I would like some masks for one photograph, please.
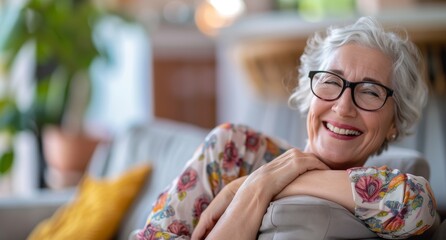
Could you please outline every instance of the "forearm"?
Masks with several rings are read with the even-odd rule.
[[[308,195],[318,197],[338,203],[347,209],[351,212],[354,212],[355,205],[352,194],[351,185],[347,171],[341,170],[313,170],[303,174],[297,178],[283,189],[279,194],[275,196],[274,200],[294,195]]]
[[[221,240],[230,239],[255,239],[263,217],[271,199],[263,194],[262,191],[256,191],[256,189],[244,188],[242,187],[235,196],[231,203],[208,236],[207,239],[223,239]],[[234,229],[239,229],[243,225],[243,231],[234,231]],[[253,194],[239,194],[243,192],[250,192]]]
[[[327,166],[313,156],[302,152],[296,149],[290,149],[271,162],[261,167],[248,176],[239,189],[230,204],[209,235],[209,239],[251,239],[255,238],[266,210],[272,199],[294,180],[302,174],[313,169],[328,169]],[[240,229],[238,231],[233,229]]]
[[[236,194],[233,200],[208,237],[208,239],[255,239],[258,230],[266,210],[271,200],[261,189],[240,188],[238,192],[243,194]],[[351,212],[354,212],[355,205],[353,199],[350,180],[347,172],[342,170],[312,170],[301,175],[285,187],[273,200],[293,195],[309,195],[321,198],[335,202],[343,206]],[[243,231],[233,231],[233,229],[237,229],[243,225]],[[252,194],[245,194],[251,191]]]
[[[300,176],[284,188],[274,199],[278,199],[293,195],[309,195],[329,200],[337,203],[343,206],[353,213],[367,225],[369,229],[381,236],[387,238],[403,238],[421,234],[433,224],[435,220],[435,199],[427,181],[424,178],[402,173],[397,170],[388,169],[384,167],[378,168],[368,167],[370,168],[357,168],[346,171],[340,171],[328,170],[324,171],[316,170],[306,173]]]

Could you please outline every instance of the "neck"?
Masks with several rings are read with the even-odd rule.
[[[366,160],[364,161],[359,161],[357,165],[353,165],[349,164],[338,163],[329,159],[323,157],[312,151],[312,150],[307,142],[306,146],[304,150],[305,153],[309,153],[312,154],[321,161],[329,167],[330,169],[335,170],[345,170],[354,167],[362,167],[364,164]],[[343,161],[346,162],[350,162],[348,161]]]

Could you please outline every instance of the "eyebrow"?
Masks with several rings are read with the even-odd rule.
[[[335,73],[343,77],[344,78],[345,78],[344,76],[344,72],[342,70],[334,69],[329,69],[328,71]],[[375,79],[367,77],[366,77],[361,80],[363,81],[372,82],[382,84],[384,84]]]

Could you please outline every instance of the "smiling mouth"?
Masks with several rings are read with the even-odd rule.
[[[324,122],[325,127],[330,131],[336,134],[347,136],[358,136],[362,134],[362,132],[356,130],[340,128],[333,125],[327,122]]]

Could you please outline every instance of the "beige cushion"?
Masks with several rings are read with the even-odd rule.
[[[379,239],[379,237],[368,229],[360,220],[343,207],[333,202],[318,198],[309,196],[292,196],[272,202],[264,216],[260,230],[258,239],[262,240],[275,239],[287,240],[288,239],[300,240],[313,239]]]

